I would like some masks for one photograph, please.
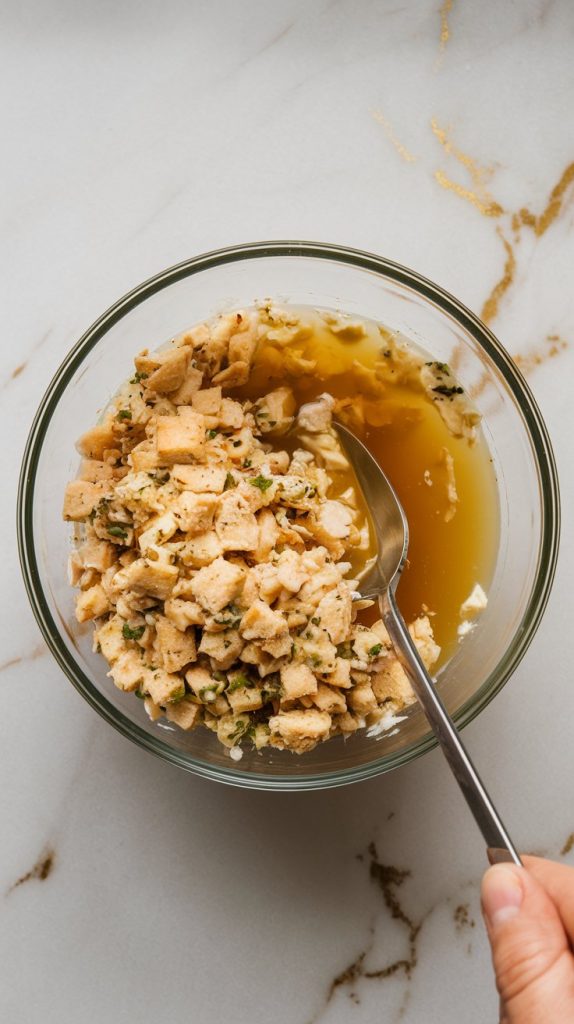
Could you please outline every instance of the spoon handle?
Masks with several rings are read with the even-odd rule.
[[[422,662],[404,621],[397,607],[394,595],[389,588],[380,598],[381,614],[398,658],[410,681],[416,696],[431,726],[487,845],[487,854],[491,863],[505,861],[521,865],[521,860],[460,738],[459,734]]]

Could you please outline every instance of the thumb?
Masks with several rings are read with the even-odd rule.
[[[494,968],[504,1010],[503,1020],[509,1024],[561,1024],[574,1020],[574,962],[558,911],[545,890],[524,868],[508,864],[499,864],[488,869],[482,883],[482,908],[492,949]]]

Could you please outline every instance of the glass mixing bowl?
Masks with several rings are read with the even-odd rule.
[[[30,601],[47,644],[68,678],[103,718],[136,743],[172,763],[202,776],[245,787],[280,790],[297,790],[329,787],[366,779],[405,764],[436,745],[421,710],[414,704],[396,732],[369,739],[364,732],[345,740],[338,737],[302,756],[266,749],[259,753],[246,750],[240,763],[233,762],[212,733],[202,728],[187,734],[164,722],[150,723],[141,702],[117,690],[106,674],[107,663],[91,649],[92,624],[78,625],[74,615],[74,592],[67,582],[66,562],[72,541],[70,525],[61,520],[61,507],[66,482],[75,476],[79,462],[72,441],[92,425],[122,380],[131,375],[134,355],[144,346],[154,348],[197,321],[271,296],[277,301],[333,308],[379,321],[411,338],[440,361],[456,364],[458,378],[483,415],[483,427],[496,470],[500,511],[500,540],[488,607],[475,628],[440,672],[436,682],[447,707],[461,728],[473,719],[501,688],[519,662],[535,633],[548,597],[556,564],[559,530],[559,496],[553,456],[545,426],[528,387],[509,355],[484,324],[447,292],[412,271],[378,256],[331,245],[297,242],[268,242],[225,249],[193,258],[155,276],[115,303],[79,340],[57,372],[40,404],[25,450],[19,490],[18,518],[21,564]]]

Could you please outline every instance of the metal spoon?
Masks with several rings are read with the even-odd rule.
[[[521,865],[521,860],[488,794],[432,681],[421,660],[396,603],[395,593],[407,555],[409,532],[405,514],[389,481],[372,455],[353,433],[339,423],[334,423],[335,428],[350,460],[372,516],[372,522],[377,542],[377,555],[372,566],[361,581],[361,597],[378,598],[382,618],[400,662],[408,677],[417,698],[431,726],[487,845],[487,854],[491,863],[507,861]]]

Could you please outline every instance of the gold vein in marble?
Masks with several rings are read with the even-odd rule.
[[[512,216],[512,227],[515,232],[519,231],[521,226],[526,226],[532,229],[537,236],[541,237],[561,213],[566,193],[570,186],[574,181],[574,162],[572,162],[564,170],[558,182],[551,191],[547,204],[542,213],[538,215],[533,214],[528,208],[522,208]]]
[[[0,663],[0,672],[21,663],[25,661],[35,660],[47,653],[48,649],[46,645],[44,644],[36,647],[28,654],[17,656]]]
[[[506,258],[502,275],[499,281],[495,284],[483,306],[481,312],[481,318],[487,325],[497,316],[499,309],[500,301],[511,286],[515,278],[516,266],[516,260],[513,247],[498,227],[497,232],[503,244],[506,254]]]
[[[395,135],[393,128],[391,124],[381,111],[373,111],[373,117],[383,128],[388,139],[394,147],[397,152],[406,163],[414,163],[418,158],[410,152]]]
[[[523,374],[527,375],[550,359],[554,358],[569,347],[566,340],[555,334],[550,334],[546,336],[543,344],[523,354],[516,354],[512,358]]]
[[[445,50],[450,37],[449,16],[454,5],[454,0],[443,0],[439,11],[440,19],[440,48],[441,54]]]
[[[451,190],[461,198],[469,202],[478,209],[481,214],[487,217],[498,218],[504,213],[504,209],[493,197],[486,187],[494,171],[494,167],[483,167],[470,155],[454,145],[450,137],[450,130],[440,126],[434,117],[431,121],[431,129],[448,156],[452,156],[466,171],[470,178],[472,187],[468,188],[454,181],[441,170],[435,172],[435,179],[443,188]]]

